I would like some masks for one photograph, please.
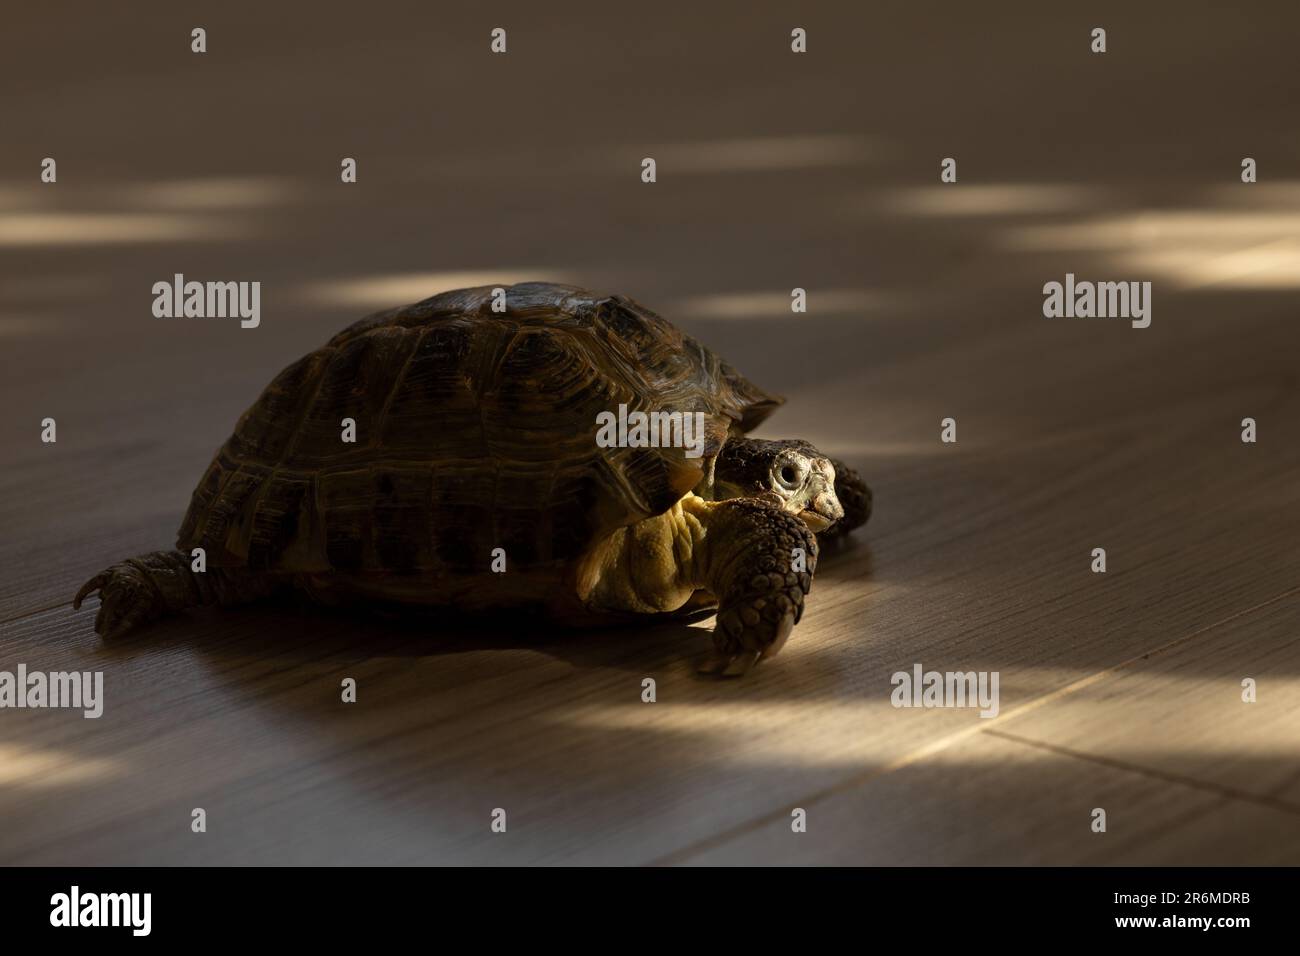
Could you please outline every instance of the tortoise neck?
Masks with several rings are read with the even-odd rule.
[[[741,497],[751,497],[763,493],[767,488],[767,468],[774,442],[740,437],[731,437],[725,443],[714,461],[710,500],[720,501]]]

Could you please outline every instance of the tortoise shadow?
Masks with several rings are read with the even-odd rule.
[[[658,615],[630,615],[626,620],[582,626],[553,621],[537,614],[508,609],[471,613],[448,609],[414,609],[393,605],[322,606],[297,593],[271,597],[236,607],[195,609],[156,621],[128,635],[100,644],[98,652],[110,659],[130,658],[168,646],[187,645],[203,655],[219,659],[254,655],[290,666],[296,663],[376,657],[421,658],[489,651],[535,650],[574,667],[642,672],[653,662],[675,657],[696,662],[713,648],[709,636],[714,609]],[[850,581],[872,576],[872,552],[867,541],[844,537],[823,544],[816,579]]]
[[[819,554],[815,580],[832,580],[836,581],[867,580],[874,577],[873,553],[870,540],[859,534],[835,538],[819,543]]]
[[[128,635],[101,644],[98,652],[110,659],[131,658],[169,646],[186,645],[206,657],[224,660],[254,656],[289,666],[299,663],[372,658],[422,658],[490,651],[534,650],[574,667],[643,671],[648,663],[675,653],[693,659],[709,650],[708,630],[692,625],[712,618],[712,610],[684,616],[662,616],[588,627],[567,625],[524,613],[508,611],[474,614],[449,611],[405,610],[389,607],[323,607],[297,595],[269,598],[232,608],[202,608],[159,620]]]

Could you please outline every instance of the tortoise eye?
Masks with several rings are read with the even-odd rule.
[[[798,471],[794,464],[788,463],[784,463],[780,468],[778,472],[778,479],[784,485],[791,487],[795,486],[798,482]]]

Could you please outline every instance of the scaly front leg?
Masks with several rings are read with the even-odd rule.
[[[696,585],[718,595],[720,605],[713,634],[715,652],[700,668],[702,673],[720,676],[738,676],[748,671],[756,661],[777,655],[802,614],[805,596],[811,588],[818,552],[817,539],[802,520],[763,498],[738,498],[715,503],[692,499],[687,504],[705,531],[692,557]]]

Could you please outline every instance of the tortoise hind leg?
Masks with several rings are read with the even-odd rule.
[[[106,639],[122,635],[144,624],[188,607],[244,603],[271,594],[281,583],[273,577],[234,568],[212,568],[202,572],[192,571],[190,556],[178,550],[154,552],[120,562],[99,573],[83,585],[74,598],[73,606],[76,610],[87,596],[98,591],[101,603],[95,622],[95,631]]]

